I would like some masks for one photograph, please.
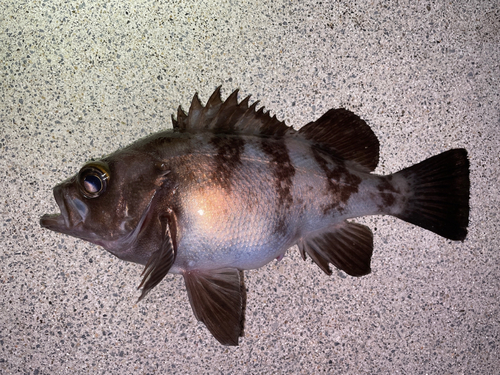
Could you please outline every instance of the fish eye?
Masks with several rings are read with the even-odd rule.
[[[107,187],[109,180],[109,173],[107,164],[103,162],[92,162],[85,165],[80,171],[78,177],[79,186],[82,193],[86,198],[95,198],[99,196],[104,193]]]

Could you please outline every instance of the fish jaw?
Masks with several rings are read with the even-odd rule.
[[[88,221],[90,209],[75,187],[75,177],[56,185],[53,189],[53,195],[60,210],[60,214],[45,214],[40,219],[40,225],[44,228],[57,232],[88,241],[101,246],[107,249],[112,248],[115,241],[106,241],[102,236],[88,228],[85,221]]]
[[[68,186],[69,182],[64,182],[54,187],[53,194],[57,204],[61,212],[58,214],[46,214],[41,217],[40,221],[40,225],[44,228],[61,233],[77,237],[82,237],[77,235],[78,231],[78,226],[83,223],[87,215],[88,209],[84,202],[77,198],[74,198],[64,193],[65,189],[65,185]]]

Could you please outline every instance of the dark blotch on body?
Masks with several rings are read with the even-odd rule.
[[[228,191],[231,191],[233,171],[241,165],[241,154],[243,153],[245,145],[245,140],[239,137],[234,136],[230,137],[222,135],[216,135],[210,139],[210,143],[216,148],[217,152],[214,158],[216,163],[215,170],[213,173],[213,179],[223,188]]]
[[[342,159],[338,159],[335,164],[328,162],[317,148],[313,147],[312,150],[313,155],[316,161],[327,177],[327,189],[332,199],[331,203],[323,207],[323,214],[325,215],[329,214],[332,210],[336,210],[341,213],[345,210],[344,206],[347,202],[352,194],[358,193],[359,184],[363,181],[360,177],[350,173]]]
[[[382,205],[378,206],[381,212],[386,212],[388,208],[393,206],[396,202],[396,194],[400,194],[399,190],[395,188],[393,184],[391,184],[392,176],[386,176],[377,186],[378,191],[380,192],[380,196],[382,200]]]
[[[272,173],[275,180],[275,188],[278,198],[278,202],[277,213],[280,212],[280,207],[289,210],[293,203],[292,189],[293,185],[293,178],[295,174],[295,168],[292,163],[290,158],[288,149],[285,143],[284,139],[275,140],[271,139],[263,139],[261,143],[261,147],[264,153],[270,157]],[[286,226],[286,219],[283,215],[277,214],[278,220],[275,231],[281,233],[285,233],[287,229]]]

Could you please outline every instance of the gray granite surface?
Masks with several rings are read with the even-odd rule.
[[[19,0],[0,3],[0,288],[0,374],[65,374],[499,374],[500,323],[499,304],[500,277],[499,222],[500,135],[500,8],[497,1],[242,1],[222,0],[186,1],[95,1]],[[181,276],[169,275],[144,301],[136,303],[142,267],[118,260],[97,246],[40,228],[39,216],[58,211],[50,188],[77,171],[85,161],[104,155],[145,135],[171,127],[170,117],[180,103],[185,109],[196,91],[204,102],[217,85],[223,85],[223,97],[236,88],[258,100],[281,119],[298,129],[333,107],[345,107],[365,118],[381,141],[381,158],[376,173],[391,173],[455,146],[468,148],[471,164],[471,207],[469,235],[464,243],[450,241],[389,216],[358,219],[373,229],[375,248],[371,275],[356,279],[336,271],[330,278],[309,260],[303,262],[294,247],[283,260],[246,273],[248,292],[246,334],[239,347],[222,347],[192,315]]]

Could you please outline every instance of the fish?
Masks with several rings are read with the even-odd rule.
[[[122,260],[143,265],[140,301],[169,273],[182,275],[194,315],[222,345],[236,346],[244,335],[246,296],[243,271],[259,268],[276,259],[281,260],[289,248],[296,245],[304,261],[308,256],[328,275],[332,275],[331,265],[354,277],[370,274],[373,249],[373,234],[369,227],[349,219],[369,215],[391,215],[451,240],[465,241],[469,219],[469,163],[466,149],[451,149],[393,174],[379,175],[373,173],[379,161],[379,141],[367,123],[351,111],[341,108],[330,110],[317,119],[296,130],[273,116],[256,102],[250,105],[250,95],[238,102],[239,91],[235,90],[223,102],[219,85],[203,107],[196,92],[187,113],[179,106],[176,117],[172,115],[172,128],[145,137],[100,159],[86,162],[77,174],[55,186],[52,192],[61,213],[43,215],[40,220],[41,227],[96,244]]]

